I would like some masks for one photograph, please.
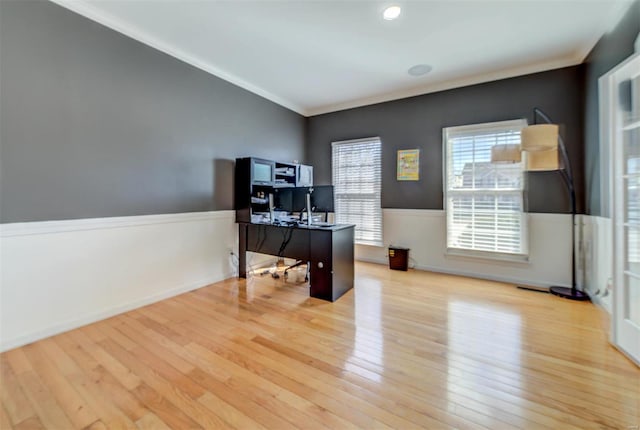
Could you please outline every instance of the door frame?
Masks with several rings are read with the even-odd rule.
[[[618,75],[626,72],[627,68],[640,61],[640,53],[635,53],[599,78],[600,138],[600,158],[601,196],[608,194],[610,198],[601,200],[601,215],[611,218],[611,224],[613,260],[611,270],[614,287],[612,291],[611,310],[612,308],[610,342],[634,362],[640,366],[640,346],[631,351],[620,344],[621,332],[619,325],[619,316],[624,310],[620,295],[626,294],[622,287],[624,280],[623,266],[624,250],[622,237],[624,228],[620,226],[620,219],[623,215],[621,206],[622,202],[618,196],[622,181],[621,174],[617,166],[623,149],[620,145],[622,141],[622,130],[617,128],[619,112],[616,107],[617,98],[614,93],[617,91]],[[607,200],[608,207],[604,206]]]

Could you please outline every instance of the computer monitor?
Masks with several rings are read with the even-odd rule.
[[[285,211],[289,213],[293,212],[296,210],[293,205],[293,200],[294,188],[275,188],[274,191],[274,204],[275,210],[280,211]]]
[[[250,158],[251,168],[251,181],[253,185],[259,185],[272,186],[275,181],[275,162],[268,160],[264,160],[256,158]]]
[[[311,195],[311,200],[312,210],[315,212],[335,212],[334,205],[334,187],[331,185],[324,185],[320,186],[316,186],[312,187],[313,191]]]
[[[289,212],[300,212],[306,210],[306,196],[309,191],[309,187],[297,187],[292,189],[292,210]]]
[[[291,213],[297,213],[306,210],[306,196],[311,190],[311,204],[313,212],[334,212],[334,187],[330,185],[324,185],[322,186],[286,188],[280,188],[274,189],[274,206],[276,211],[285,211]]]

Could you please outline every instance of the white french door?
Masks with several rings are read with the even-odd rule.
[[[614,256],[613,279],[614,283],[613,294],[612,342],[633,360],[640,364],[640,54],[636,54],[604,76],[602,83],[608,87],[605,93],[607,99],[600,102],[607,103],[609,112],[608,121],[611,152],[611,212],[613,227],[613,244]]]

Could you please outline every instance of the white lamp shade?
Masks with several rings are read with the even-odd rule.
[[[558,144],[559,128],[557,124],[540,124],[526,127],[521,130],[521,142],[522,150],[530,152],[541,151],[548,151],[557,148]]]
[[[555,148],[550,150],[529,152],[526,153],[526,171],[552,171],[561,169],[562,165],[558,149]]]
[[[491,147],[491,163],[519,163],[521,160],[521,152],[520,145],[516,144],[498,144]]]

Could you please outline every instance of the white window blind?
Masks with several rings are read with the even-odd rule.
[[[355,233],[355,242],[359,244],[382,246],[381,171],[381,142],[379,138],[371,138],[337,142],[332,142],[332,176],[334,191],[336,223],[356,224]]]
[[[520,130],[527,125],[526,120],[515,120],[483,124],[445,128],[444,133],[445,159],[445,191],[447,218],[447,243],[448,251],[497,256],[501,254],[505,256],[525,258],[528,254],[528,240],[526,218],[523,208],[524,180],[523,163],[507,164],[491,163],[491,147],[500,144],[520,144]]]

